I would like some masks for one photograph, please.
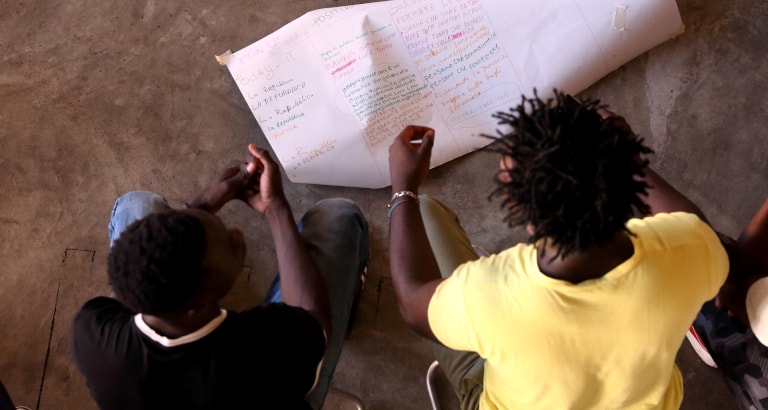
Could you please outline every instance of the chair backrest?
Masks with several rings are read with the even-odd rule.
[[[431,404],[433,410],[440,410],[440,406],[435,385],[434,377],[436,369],[439,367],[439,363],[436,359],[429,367],[427,372],[426,379],[427,388]]]

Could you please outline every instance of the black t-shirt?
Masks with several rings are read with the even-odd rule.
[[[312,387],[325,347],[324,337],[320,323],[304,309],[281,304],[267,304],[242,312],[227,312],[226,318],[210,333],[196,340],[168,348],[154,340],[137,326],[132,312],[115,299],[98,297],[87,302],[75,317],[72,327],[72,351],[76,364],[86,379],[92,396],[103,409],[309,409],[303,397]]]

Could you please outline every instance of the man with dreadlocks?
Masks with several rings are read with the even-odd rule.
[[[641,155],[651,152],[620,117],[613,115],[595,100],[579,104],[556,90],[554,99],[526,98],[513,111],[494,115],[509,132],[499,132],[489,150],[502,154],[493,197],[500,197],[510,226],[524,226],[530,235],[530,243],[519,244],[494,255],[479,258],[453,212],[438,201],[417,192],[428,171],[435,130],[409,125],[390,146],[390,169],[394,194],[390,206],[390,268],[401,312],[410,327],[435,342],[433,351],[461,400],[463,409],[535,409],[678,408],[682,399],[682,377],[674,362],[676,352],[702,304],[716,295],[728,272],[728,257],[698,208],[650,169]]]

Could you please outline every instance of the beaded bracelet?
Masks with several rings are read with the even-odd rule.
[[[392,213],[395,208],[404,203],[414,201],[418,204],[418,199],[410,196],[405,196],[402,200],[394,202],[392,202],[387,206],[388,210],[387,214],[387,218],[390,219]]]

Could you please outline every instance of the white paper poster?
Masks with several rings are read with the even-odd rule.
[[[437,130],[432,158],[432,168],[484,146],[490,141],[478,135],[495,133],[496,122],[490,114],[518,104],[523,93],[530,97],[534,87],[547,96],[553,87],[575,94],[633,58],[684,30],[674,0],[630,0],[619,3],[602,0],[398,0],[311,11],[266,37],[223,59],[291,182],[374,188],[389,186],[388,149],[394,137],[408,124],[426,125]]]

